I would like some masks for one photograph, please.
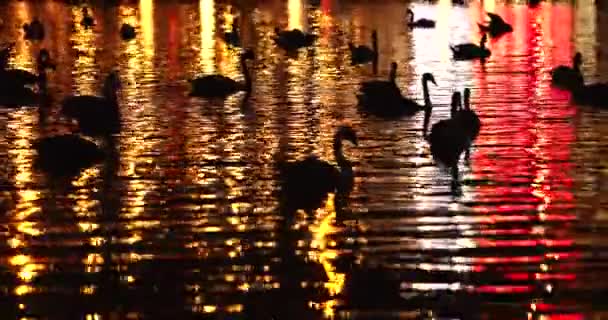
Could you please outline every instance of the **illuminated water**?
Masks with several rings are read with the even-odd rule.
[[[80,28],[81,9],[52,1],[10,1],[0,4],[2,41],[16,41],[12,65],[32,69],[39,45],[24,41],[20,26],[38,15],[48,28],[44,43],[59,64],[48,80],[54,101],[43,126],[36,108],[0,112],[0,148],[4,198],[0,218],[0,313],[3,319],[189,319],[211,314],[220,319],[238,319],[250,301],[284,319],[366,316],[371,319],[391,316],[409,319],[435,316],[455,319],[608,319],[603,297],[608,296],[608,197],[606,153],[608,112],[575,107],[565,92],[550,88],[548,72],[555,65],[568,63],[575,51],[582,51],[587,79],[608,81],[608,40],[608,14],[597,14],[591,1],[542,3],[537,9],[488,1],[453,7],[450,1],[411,5],[418,16],[438,20],[437,29],[408,31],[403,24],[407,4],[400,1],[321,1],[321,7],[311,7],[303,0],[248,2],[240,7],[207,0],[199,3],[143,0],[122,6],[94,6],[91,10],[98,24],[92,31]],[[399,122],[360,117],[355,106],[358,82],[371,78],[371,67],[350,67],[347,42],[368,43],[372,28],[379,30],[380,76],[386,77],[391,60],[399,63],[399,84],[410,95],[422,99],[419,77],[432,71],[439,86],[430,88],[435,107],[432,122],[447,117],[451,91],[471,87],[473,104],[484,125],[468,163],[461,162],[461,195],[451,194],[449,173],[434,164],[421,134],[422,114]],[[59,100],[67,94],[95,94],[109,69],[118,68],[124,86],[120,94],[123,130],[118,140],[119,156],[83,173],[68,186],[34,171],[31,144],[38,137],[74,130],[57,113]],[[350,124],[359,132],[359,147],[346,147],[345,153],[356,164],[356,184],[337,226],[333,200],[312,219],[299,218],[293,232],[282,231],[277,205],[274,160],[279,151],[296,160],[313,153],[332,162],[332,134],[340,124]],[[217,72],[240,79],[237,50],[227,48],[219,36],[239,14],[244,45],[255,48],[254,92],[245,106],[238,94],[222,104],[187,98],[188,80],[198,74]],[[477,62],[452,62],[448,44],[479,40],[476,23],[483,18],[483,9],[499,13],[514,26],[515,32],[489,44],[493,54],[484,68]],[[366,271],[348,271],[342,258],[355,254],[363,267],[380,263],[402,292],[381,286],[357,289],[385,301],[379,310],[362,301],[344,301],[345,276]],[[314,50],[289,58],[276,47],[271,38],[275,26],[309,29],[320,36]],[[124,43],[117,32],[124,21],[137,25],[138,39]],[[320,310],[318,314],[302,313],[299,304]],[[285,314],[286,305],[299,316]]]

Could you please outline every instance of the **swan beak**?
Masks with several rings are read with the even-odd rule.
[[[437,84],[434,78],[431,78],[430,80],[436,87],[437,85]]]

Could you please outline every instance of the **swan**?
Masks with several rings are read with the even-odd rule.
[[[95,24],[94,18],[89,14],[89,11],[87,7],[83,7],[81,11],[83,16],[83,17],[80,23],[81,25],[82,26],[88,29],[89,28],[94,26]]]
[[[481,122],[478,116],[475,111],[471,109],[470,104],[470,98],[471,92],[470,88],[465,88],[463,95],[464,105],[464,109],[460,109],[455,113],[454,117],[456,121],[460,123],[462,130],[465,130],[466,134],[470,139],[471,143],[476,139],[479,134],[481,127]]]
[[[239,91],[244,91],[249,94],[252,88],[251,77],[248,70],[247,61],[254,59],[254,55],[252,49],[247,49],[241,54],[240,61],[243,74],[245,79],[244,84],[222,75],[209,75],[193,79],[191,82],[192,90],[191,88],[190,96],[210,98],[224,98]]]
[[[390,68],[388,80],[372,80],[361,83],[360,94],[367,96],[373,96],[391,94],[391,92],[395,90],[399,91],[396,84],[397,68],[398,66],[396,62],[392,62]]]
[[[411,28],[416,28],[414,27],[421,28],[434,28],[436,23],[432,20],[426,19],[421,19],[414,21],[414,12],[410,9],[408,7],[407,11],[408,17],[409,17],[407,25]]]
[[[82,133],[93,136],[105,136],[120,132],[120,113],[119,111],[116,92],[121,86],[118,74],[115,70],[106,75],[102,90],[102,96],[97,96],[87,95],[66,97],[62,102],[61,114],[77,121]]]
[[[50,54],[46,48],[40,49],[36,60],[37,68],[39,74],[35,74],[29,71],[21,69],[0,69],[0,86],[4,88],[9,88],[22,87],[33,84],[40,83],[42,74],[44,75],[41,71],[48,69],[55,70],[55,64],[51,60]]]
[[[572,89],[576,88],[579,84],[584,82],[580,67],[582,64],[582,54],[578,51],[574,56],[572,62],[572,67],[562,65],[555,68],[551,71],[552,80],[552,84],[557,87],[567,89]]]
[[[428,82],[431,82],[436,85],[434,77],[431,73],[424,73],[421,79],[423,89],[424,105],[419,104],[413,100],[402,96],[401,92],[396,85],[391,89],[385,89],[385,92],[380,94],[378,92],[370,94],[363,93],[358,96],[359,104],[362,111],[384,118],[392,118],[413,115],[422,110],[431,108],[431,102],[428,87]]]
[[[136,34],[135,27],[131,26],[130,24],[124,23],[123,23],[120,30],[121,38],[124,40],[131,40],[135,38],[136,36]]]
[[[23,26],[23,29],[25,33],[24,37],[28,40],[43,40],[45,35],[44,26],[38,19],[34,19],[31,23],[27,24],[26,22]]]
[[[358,145],[356,132],[350,127],[346,126],[342,126],[336,132],[333,140],[334,156],[339,169],[332,165],[313,156],[297,162],[288,162],[278,161],[278,167],[280,176],[281,188],[281,203],[288,210],[284,213],[290,214],[294,213],[297,209],[302,209],[309,213],[321,206],[326,199],[328,194],[332,192],[345,193],[349,193],[353,186],[354,176],[352,165],[343,155],[342,144],[344,140],[349,141],[354,145]]]
[[[513,30],[512,26],[504,21],[503,18],[496,14],[487,12],[486,13],[490,19],[490,22],[486,25],[478,23],[480,30],[485,33],[489,33],[491,37],[498,37],[506,33],[512,32]]]
[[[232,30],[230,31],[224,32],[223,37],[224,41],[229,45],[233,47],[240,47],[240,41],[239,28],[237,24],[233,22],[232,26]]]
[[[373,62],[374,66],[374,73],[376,73],[377,67],[378,50],[377,39],[377,32],[375,29],[371,34],[372,49],[363,45],[355,46],[352,42],[348,44],[349,48],[351,52],[351,65],[364,64],[364,63]]]
[[[491,55],[490,50],[485,47],[487,40],[487,35],[483,33],[479,46],[471,43],[461,44],[453,46],[450,46],[455,60],[464,60],[481,59],[483,60]]]
[[[304,47],[308,47],[312,45],[316,39],[316,35],[308,33],[305,33],[297,29],[281,31],[278,27],[275,30],[276,35],[274,39],[276,44],[283,49],[287,51],[293,51]]]
[[[37,155],[35,159],[35,164],[37,168],[52,175],[63,176],[72,176],[77,174],[82,170],[102,161],[105,156],[103,151],[94,143],[79,136],[74,134],[61,135],[48,137],[37,140],[34,145]]]

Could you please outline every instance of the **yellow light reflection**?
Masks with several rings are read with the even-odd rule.
[[[71,35],[70,40],[73,45],[73,49],[76,55],[72,72],[74,89],[78,95],[95,95],[98,91],[96,86],[97,84],[96,78],[98,74],[95,61],[97,48],[95,44],[95,35],[92,28],[84,28],[80,23],[83,17],[80,7],[73,6],[72,11],[73,20],[72,20],[74,31]]]
[[[143,42],[144,54],[147,59],[151,59],[154,55],[155,51],[154,34],[154,7],[153,0],[141,0],[139,5],[140,9],[141,25],[141,29]]]
[[[295,29],[303,29],[302,20],[302,0],[288,0],[288,30]]]
[[[214,36],[215,28],[215,5],[214,0],[200,0],[199,6],[200,26],[201,49],[200,52],[200,66],[205,74],[213,73],[215,69],[215,40]]]

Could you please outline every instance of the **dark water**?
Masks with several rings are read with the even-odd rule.
[[[437,29],[408,31],[402,23],[408,3],[397,1],[322,1],[318,8],[302,0],[277,1],[141,1],[123,5],[92,5],[97,24],[92,31],[80,28],[81,9],[53,1],[4,1],[0,6],[2,41],[16,41],[12,65],[33,70],[37,50],[44,45],[59,64],[48,80],[54,101],[43,120],[36,109],[6,110],[0,114],[1,177],[12,184],[3,188],[3,210],[0,216],[0,313],[3,319],[179,319],[201,318],[240,319],[251,303],[279,314],[275,319],[365,318],[520,319],[608,319],[604,301],[608,294],[608,239],[607,130],[608,113],[572,105],[568,93],[551,88],[548,71],[557,64],[568,64],[575,51],[583,52],[585,77],[591,81],[608,79],[608,14],[597,13],[591,1],[543,3],[538,8],[487,1],[458,6],[442,0],[435,4],[410,4],[419,17],[437,19]],[[379,30],[380,76],[386,78],[391,60],[399,63],[398,85],[409,95],[422,100],[420,76],[432,71],[439,85],[430,89],[435,106],[432,123],[448,116],[452,90],[472,89],[472,102],[484,125],[467,162],[460,162],[461,195],[452,195],[450,174],[432,161],[427,143],[421,138],[422,115],[394,122],[362,117],[355,107],[359,82],[372,78],[371,67],[350,67],[348,41],[368,44],[371,29]],[[123,86],[119,96],[124,124],[118,140],[118,155],[69,182],[51,181],[34,169],[32,143],[37,138],[75,129],[57,113],[59,100],[69,94],[96,94],[106,73],[113,68],[119,70]],[[353,125],[359,136],[359,147],[346,146],[345,154],[355,163],[355,186],[337,224],[333,198],[311,218],[300,216],[287,236],[281,227],[274,161],[280,153],[292,161],[313,154],[333,162],[332,135],[341,124]],[[241,95],[232,96],[224,104],[189,98],[187,78],[215,72],[241,79],[237,50],[227,47],[219,36],[234,20],[238,19],[245,45],[256,50],[252,99],[243,105]],[[479,40],[476,23],[482,19],[484,9],[498,13],[514,26],[514,33],[488,43],[493,55],[486,64],[452,61],[448,44]],[[320,36],[314,49],[289,58],[271,40],[276,25],[310,30]],[[382,273],[401,290],[380,285],[355,288],[385,303],[375,309],[363,299],[349,300],[343,293],[350,279],[372,265],[382,265]],[[41,44],[24,41],[20,26],[38,15],[47,27],[47,38]],[[121,42],[118,31],[123,21],[135,24],[138,32],[137,40]],[[357,256],[358,267],[349,272],[343,257]],[[319,311],[311,314],[298,311],[302,304]],[[298,316],[285,314],[282,309],[292,309]],[[271,319],[260,314],[248,318]]]

